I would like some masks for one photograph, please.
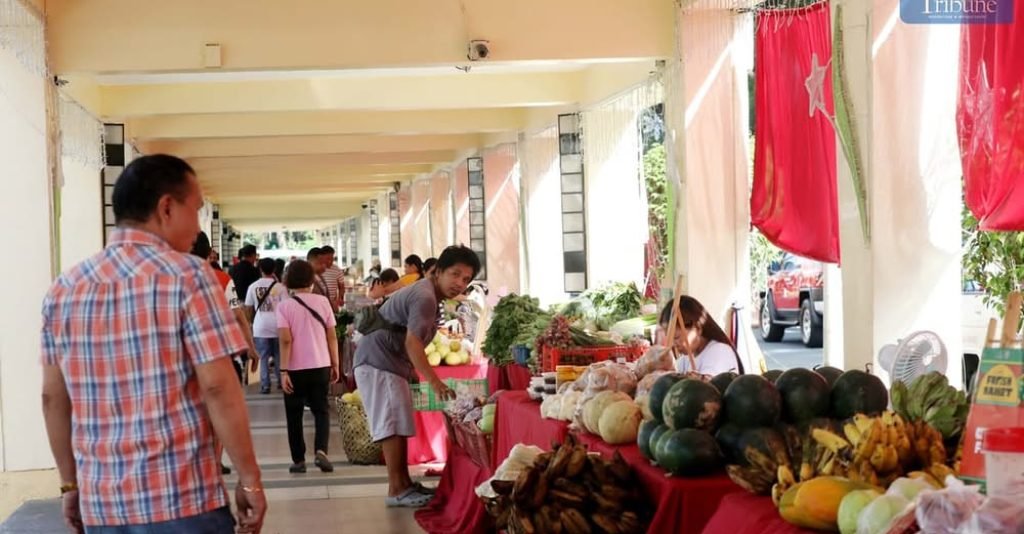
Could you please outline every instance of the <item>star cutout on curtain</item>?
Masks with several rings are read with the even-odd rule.
[[[987,156],[992,156],[994,145],[994,91],[988,80],[986,63],[982,61],[979,67],[977,78],[977,87],[971,97],[970,107],[973,117],[973,121],[970,142],[970,154],[979,154],[979,149],[984,149]]]
[[[805,79],[804,84],[809,96],[809,117],[813,117],[815,110],[820,109],[824,115],[828,115],[825,105],[824,86],[829,64],[831,59],[825,65],[821,65],[817,53],[812,53],[811,70],[809,76]]]

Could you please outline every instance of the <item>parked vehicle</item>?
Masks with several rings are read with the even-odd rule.
[[[775,261],[769,266],[766,290],[761,294],[760,331],[762,338],[769,342],[778,342],[783,338],[786,328],[799,326],[802,340],[805,346],[814,348],[823,346],[823,318],[824,304],[823,281],[823,265],[819,262],[791,254],[785,253],[779,261]]]
[[[976,373],[980,358],[986,343],[987,330],[990,319],[999,317],[999,313],[984,303],[984,289],[976,282],[968,280],[963,282],[961,299],[962,339],[962,346],[964,358],[964,378],[966,386],[971,387],[973,378]]]

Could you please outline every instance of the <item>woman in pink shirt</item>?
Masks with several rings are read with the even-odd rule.
[[[306,449],[302,425],[304,405],[308,403],[315,420],[315,465],[325,472],[333,472],[333,466],[327,456],[330,427],[328,400],[329,384],[339,380],[339,367],[338,348],[335,327],[336,321],[327,297],[311,293],[315,275],[312,267],[307,261],[297,260],[289,265],[285,284],[294,293],[293,297],[280,303],[276,309],[281,361],[281,379],[285,404],[289,446],[293,462],[288,471],[294,473],[306,473],[305,456]]]

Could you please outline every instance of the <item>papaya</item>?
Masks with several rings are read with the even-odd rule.
[[[789,522],[802,527],[834,531],[838,529],[838,512],[843,499],[851,491],[874,488],[870,485],[840,477],[824,476],[811,479],[796,485],[783,494],[780,504],[780,515]]]

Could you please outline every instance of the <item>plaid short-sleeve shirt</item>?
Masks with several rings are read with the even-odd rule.
[[[211,423],[200,394],[195,366],[245,350],[246,344],[208,262],[174,251],[161,238],[143,231],[119,228],[112,232],[108,248],[59,276],[43,302],[42,363],[61,367],[72,404],[72,443],[76,464],[83,522],[87,525],[117,525],[151,523],[193,516],[227,505],[227,494],[222,482]]]

